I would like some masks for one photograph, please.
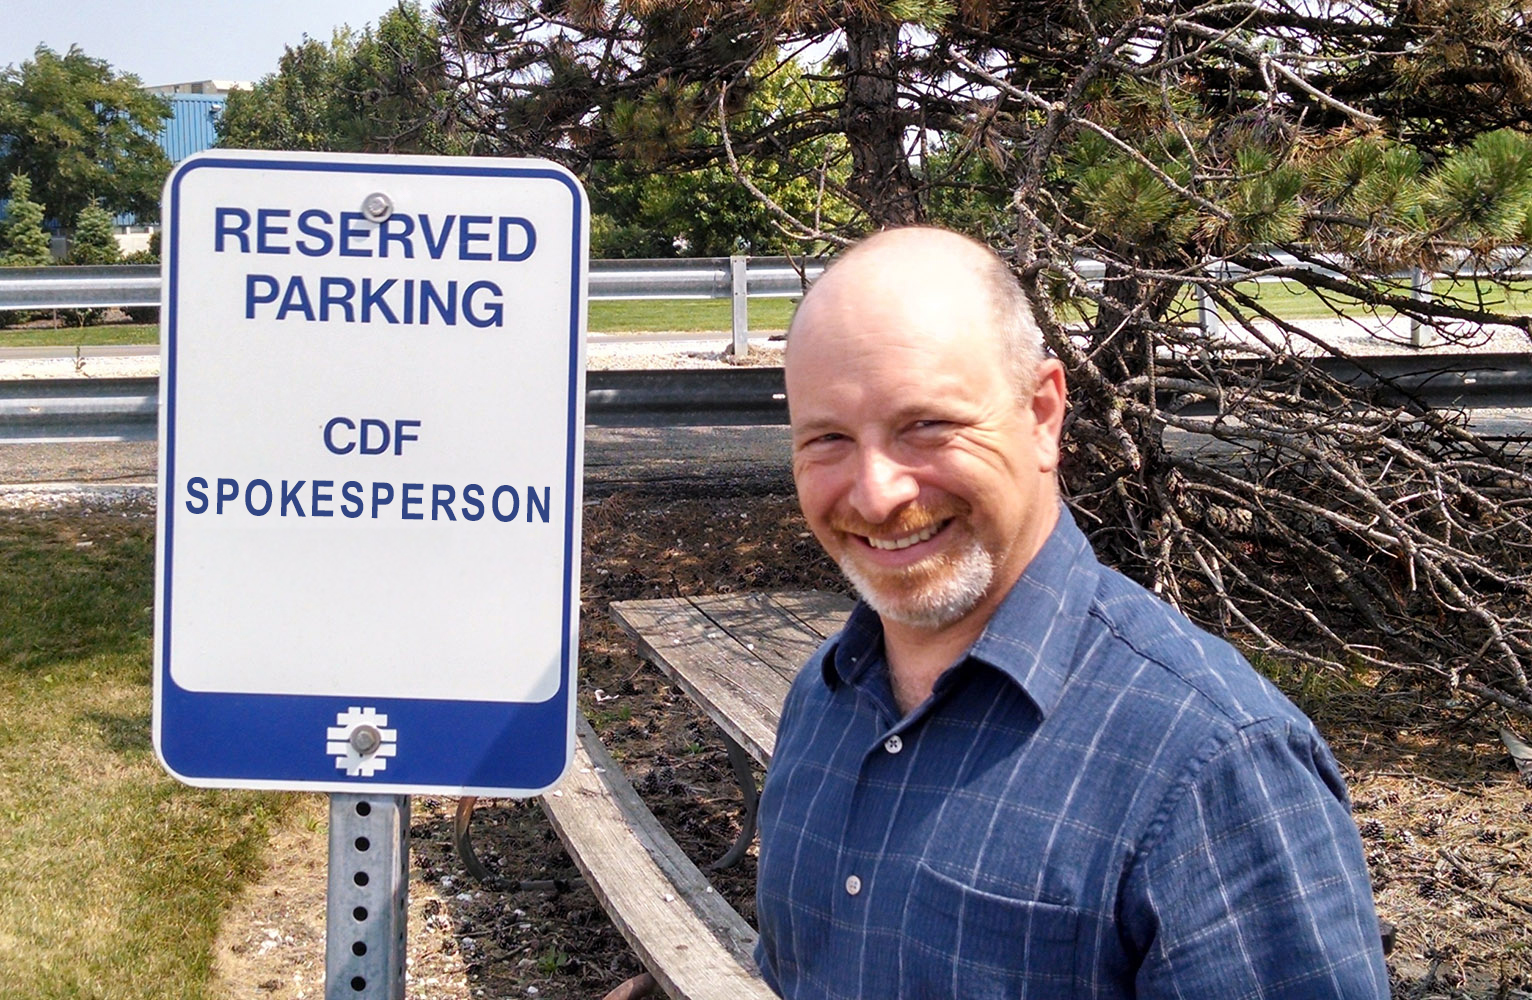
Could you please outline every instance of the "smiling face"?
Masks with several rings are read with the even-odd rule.
[[[987,250],[946,232],[902,229],[882,235],[830,270],[803,302],[788,339],[786,370],[796,481],[801,505],[814,534],[871,606],[888,622],[923,630],[941,630],[960,623],[981,627],[1050,533],[1057,516],[1055,479],[1064,382],[1057,361],[1042,361],[1023,393],[996,325],[994,304],[976,263]]]

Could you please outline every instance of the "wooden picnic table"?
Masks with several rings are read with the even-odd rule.
[[[854,602],[848,597],[826,591],[714,595],[700,597],[613,602],[610,614],[638,643],[640,655],[654,664],[710,716],[725,736],[732,766],[745,802],[741,833],[731,848],[710,867],[723,869],[743,858],[754,836],[758,791],[751,768],[751,760],[764,767],[770,763],[782,706],[794,677],[821,643],[844,625]]]
[[[764,767],[771,759],[780,710],[794,676],[823,641],[843,626],[854,602],[841,594],[817,591],[716,595],[686,598],[623,601],[611,604],[611,616],[638,642],[640,655],[659,668],[707,712],[727,735]]]
[[[609,997],[638,997],[657,987],[676,1000],[775,1000],[752,963],[756,933],[709,884],[707,878],[655,818],[584,718],[578,722],[573,764],[564,780],[539,800],[572,860],[649,973],[621,985]],[[611,606],[613,615],[638,641],[641,653],[687,691],[721,726],[744,798],[743,829],[733,848],[711,867],[723,867],[743,857],[754,836],[757,791],[751,762],[769,763],[781,707],[794,676],[822,641],[841,627],[853,603],[845,597],[816,591],[619,602]],[[489,885],[496,881],[475,856],[470,835],[475,798],[460,799],[455,830],[457,848],[469,872]]]

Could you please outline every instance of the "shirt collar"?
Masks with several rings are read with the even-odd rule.
[[[1071,671],[1079,635],[1097,588],[1100,565],[1066,507],[1061,504],[1058,522],[1049,537],[1002,602],[964,659],[980,661],[1001,672],[1025,692],[1045,717],[1057,706]],[[870,667],[882,663],[882,625],[877,613],[859,600],[833,648],[828,651],[822,662],[823,679],[828,687],[856,683]]]

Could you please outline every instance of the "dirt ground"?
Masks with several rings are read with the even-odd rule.
[[[1340,679],[1331,675],[1295,673],[1277,680],[1316,719],[1347,772],[1381,915],[1398,926],[1398,943],[1390,959],[1396,997],[1416,1000],[1532,998],[1532,873],[1532,798],[1495,733],[1500,717],[1392,684],[1389,678]],[[722,855],[738,830],[739,801],[722,743],[705,717],[634,654],[632,644],[607,618],[610,601],[630,598],[794,588],[843,589],[839,577],[814,544],[790,496],[734,496],[721,487],[714,496],[616,493],[586,503],[579,703],[652,809],[698,862]],[[411,998],[598,998],[641,969],[570,863],[534,801],[480,801],[473,834],[481,859],[505,883],[539,882],[541,887],[500,889],[476,885],[450,847],[454,801],[423,797],[413,801],[409,989]],[[226,924],[216,960],[230,997],[298,999],[322,997],[325,841],[324,801],[315,795],[313,807],[275,839],[267,878],[250,888]],[[753,857],[714,882],[744,916],[753,921]]]

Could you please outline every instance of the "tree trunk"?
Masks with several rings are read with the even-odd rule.
[[[897,79],[898,25],[854,17],[845,22],[847,70],[842,118],[844,131],[852,156],[852,172],[847,186],[877,226],[886,227],[923,222],[924,215],[916,195],[914,177],[904,148],[902,120],[897,103]]]

